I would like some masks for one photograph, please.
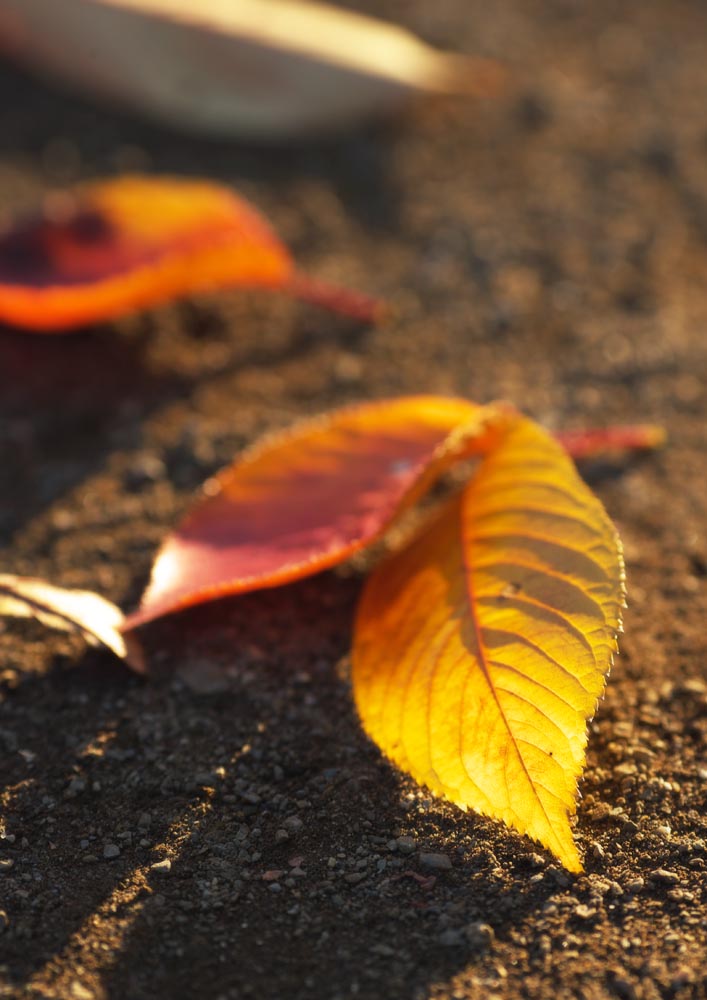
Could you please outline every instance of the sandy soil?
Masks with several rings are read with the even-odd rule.
[[[201,609],[150,628],[145,636],[160,677],[144,683],[106,655],[26,622],[0,626],[0,737],[3,788],[0,849],[0,997],[106,998],[406,998],[679,1000],[706,996],[707,734],[706,340],[707,300],[707,8],[697,0],[647,0],[643,4],[456,0],[367,3],[438,44],[508,58],[516,80],[507,98],[481,106],[424,103],[398,123],[355,131],[329,143],[273,150],[190,141],[63,96],[5,66],[0,68],[0,210],[28,204],[50,187],[127,168],[212,176],[231,182],[267,212],[310,273],[384,296],[396,306],[393,320],[369,330],[277,297],[229,294],[175,305],[82,334],[48,339],[0,329],[0,567],[99,591],[129,608],[144,584],[154,550],[202,480],[263,431],[343,402],[420,391],[509,399],[552,428],[648,419],[666,425],[671,443],[664,452],[621,468],[593,468],[590,479],[621,528],[627,554],[630,602],[622,651],[592,730],[575,832],[586,860],[586,875],[571,878],[527,840],[433,798],[387,764],[360,731],[347,686],[347,653],[360,579],[355,569]],[[447,855],[452,870],[427,871],[419,852]]]

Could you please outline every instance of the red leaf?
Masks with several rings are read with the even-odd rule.
[[[408,397],[345,409],[298,425],[261,443],[205,486],[205,495],[173,534],[167,538],[155,562],[151,581],[138,611],[125,621],[128,629],[170,612],[227,595],[272,587],[308,576],[340,563],[380,535],[402,508],[415,501],[433,480],[463,450],[467,426],[477,433],[479,414],[488,412],[464,400],[440,397]]]
[[[380,313],[380,305],[367,297],[318,284],[299,275],[288,251],[259,212],[226,187],[198,180],[133,176],[80,187],[69,193],[48,199],[37,216],[11,225],[0,238],[0,321],[37,331],[54,332],[97,322],[177,297],[210,289],[238,287],[263,287],[280,290],[368,321]]]

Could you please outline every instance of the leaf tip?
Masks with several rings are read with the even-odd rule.
[[[568,856],[560,858],[562,865],[569,873],[578,875],[583,874],[585,870],[578,852],[575,852],[572,856]]]
[[[125,629],[121,632],[124,645],[124,659],[127,665],[132,668],[135,672],[143,675],[147,674],[148,667],[146,654],[142,644],[130,629]]]

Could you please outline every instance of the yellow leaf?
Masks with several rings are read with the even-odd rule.
[[[477,451],[484,456],[468,486],[445,505],[406,548],[386,560],[369,579],[360,604],[354,640],[353,679],[356,702],[365,729],[391,759],[419,781],[459,805],[501,820],[544,845],[572,872],[582,868],[567,819],[575,809],[577,781],[585,763],[586,727],[602,694],[616,646],[624,598],[624,574],[619,538],[602,506],[579,477],[567,454],[549,435],[526,418],[506,413],[479,437]]]

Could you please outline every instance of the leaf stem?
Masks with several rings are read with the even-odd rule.
[[[575,460],[600,458],[618,453],[654,450],[664,445],[667,436],[663,427],[649,424],[616,425],[605,428],[590,428],[558,432],[555,437]]]
[[[382,300],[348,289],[328,284],[300,273],[296,271],[286,288],[289,293],[303,301],[328,309],[358,321],[366,323],[376,323],[382,320],[388,312],[388,307]]]

